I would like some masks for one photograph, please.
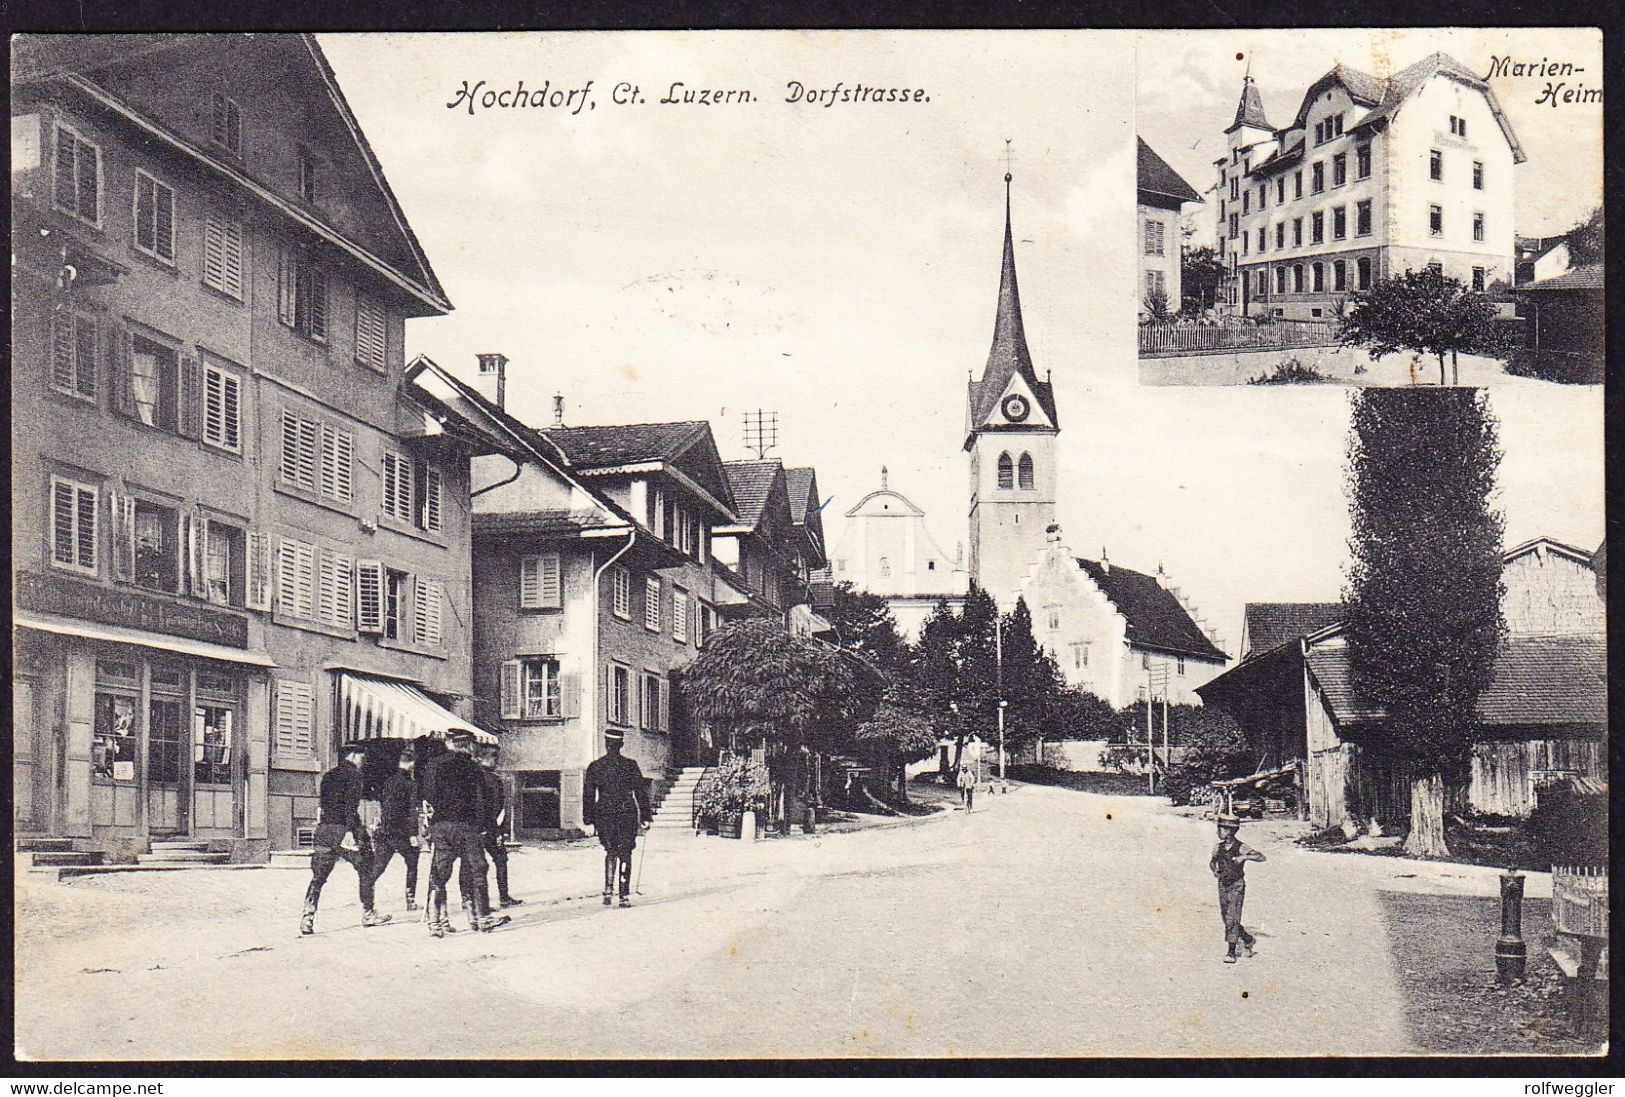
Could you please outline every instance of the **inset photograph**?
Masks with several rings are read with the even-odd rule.
[[[1473,30],[1462,30],[1172,31],[1140,35],[1137,70],[1138,352],[1142,385],[1263,385],[1334,383],[1368,386],[1456,386],[1524,382],[1598,384],[1604,378],[1601,35],[1585,29]]]

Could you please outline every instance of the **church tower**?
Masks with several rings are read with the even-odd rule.
[[[1018,290],[1010,212],[1010,174],[1006,172],[1006,213],[1001,276],[992,346],[981,379],[969,382],[965,449],[970,460],[969,563],[971,579],[1007,610],[1014,601],[1021,580],[1037,559],[1045,543],[1045,530],[1055,519],[1057,477],[1056,442],[1059,426],[1051,384],[1037,377],[1026,342]]]

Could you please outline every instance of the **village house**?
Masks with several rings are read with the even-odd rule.
[[[1605,607],[1590,554],[1544,537],[1517,546],[1504,555],[1502,608],[1508,631],[1490,685],[1476,706],[1477,737],[1468,785],[1448,791],[1452,809],[1516,817],[1529,815],[1545,782],[1566,778],[1606,779]],[[1237,667],[1200,687],[1203,699],[1231,713],[1255,747],[1261,770],[1297,764],[1303,772],[1305,814],[1318,827],[1377,823],[1384,828],[1402,825],[1409,815],[1409,772],[1371,749],[1380,740],[1385,717],[1379,705],[1357,695],[1352,682],[1345,629],[1323,605],[1301,605],[1292,620],[1260,642]]]
[[[1137,281],[1140,291],[1140,319],[1150,319],[1150,302],[1159,296],[1169,314],[1180,312],[1183,300],[1181,216],[1185,204],[1202,202],[1201,196],[1142,138],[1137,138],[1137,220],[1140,230]]]
[[[470,724],[469,458],[494,446],[404,379],[404,322],[451,308],[314,38],[307,35],[109,36],[81,40],[23,39],[15,43],[12,111],[14,263],[12,537],[15,578],[14,813],[19,833],[69,839],[84,856],[257,860],[307,834],[317,818],[317,780],[362,711],[429,734]]]
[[[1477,291],[1512,283],[1516,263],[1513,169],[1526,157],[1494,93],[1485,82],[1454,58],[1439,52],[1383,78],[1338,64],[1308,86],[1289,124],[1271,125],[1257,85],[1248,73],[1231,126],[1227,127],[1228,153],[1217,162],[1219,200],[1216,205],[1218,256],[1229,272],[1221,290],[1227,310],[1237,315],[1297,320],[1338,317],[1348,294],[1408,270],[1433,266]]]
[[[813,566],[823,567],[821,556],[816,564],[807,557],[809,547],[793,516],[788,475],[781,461],[772,458],[724,462],[723,467],[738,520],[714,528],[712,547],[714,564],[724,585],[718,596],[718,611],[725,617],[786,616],[793,607],[807,604]]]

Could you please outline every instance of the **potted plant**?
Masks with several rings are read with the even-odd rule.
[[[761,815],[769,799],[771,787],[767,767],[743,757],[731,757],[706,772],[695,792],[696,815],[701,823],[714,827],[722,837],[740,838],[741,819],[746,811],[754,811]]]

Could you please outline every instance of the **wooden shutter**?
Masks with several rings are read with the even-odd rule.
[[[197,439],[202,437],[204,390],[201,364],[197,356],[182,356],[179,361],[179,397],[177,413],[178,432],[185,437]]]
[[[436,466],[426,463],[422,467],[422,490],[423,528],[433,532],[439,532],[442,528],[442,483],[440,471]]]
[[[76,362],[78,342],[74,315],[69,311],[56,312],[53,323],[53,346],[51,376],[51,384],[58,389],[71,392],[76,390],[78,373]]]
[[[279,755],[306,757],[314,752],[314,690],[308,683],[280,679],[275,684],[275,700],[274,705],[276,750]]]
[[[328,291],[326,271],[312,262],[305,267],[306,277],[304,291],[308,299],[305,303],[308,319],[308,335],[314,339],[326,341],[328,334]]]
[[[320,552],[319,617],[324,623],[343,628],[353,628],[355,619],[354,604],[354,559],[348,554],[325,549]]]
[[[246,535],[245,562],[245,605],[247,609],[263,611],[270,609],[271,578],[271,547],[269,538],[250,530]]]
[[[112,409],[131,418],[138,417],[134,399],[132,371],[133,345],[133,335],[125,328],[119,327],[109,333],[109,358],[112,377]]]
[[[291,327],[295,325],[298,293],[297,278],[298,269],[296,260],[288,248],[284,247],[279,252],[278,281],[278,318],[284,324]]]
[[[419,642],[429,646],[439,646],[442,641],[442,613],[443,585],[441,581],[419,578],[417,585],[419,618],[421,626],[417,634]]]
[[[175,251],[175,196],[172,189],[160,183],[154,182],[155,221],[155,251],[159,258],[169,262],[174,261]]]
[[[560,674],[559,679],[559,687],[561,711],[560,715],[565,718],[578,718],[580,714],[581,690],[581,677],[576,674]]]
[[[540,556],[540,603],[543,608],[562,608],[562,566],[560,553],[550,553]]]
[[[176,515],[177,529],[176,548],[178,581],[176,586],[177,592],[189,595],[196,595],[198,587],[196,568],[196,535],[194,518],[190,512],[182,511]]]
[[[353,441],[351,433],[322,423],[320,430],[320,475],[319,490],[322,495],[344,502],[349,502],[352,496]]]
[[[540,587],[541,557],[532,555],[520,557],[519,592],[519,603],[521,608],[539,608],[541,604]]]
[[[523,675],[523,668],[520,660],[508,660],[501,665],[500,676],[500,715],[502,719],[509,720],[519,719],[522,711]]]
[[[109,494],[114,523],[114,543],[113,550],[115,579],[133,583],[135,576],[135,520],[136,500],[130,496]]]
[[[659,726],[661,731],[670,731],[670,682],[664,679],[657,679],[660,701]]]
[[[78,213],[78,178],[77,163],[78,143],[73,133],[62,126],[57,126],[55,133],[56,138],[54,164],[55,201],[58,206]]]
[[[316,568],[317,578],[316,600],[318,621],[328,624],[336,624],[339,617],[337,572],[339,564],[339,554],[325,549],[320,552]]]
[[[356,610],[356,628],[362,633],[381,634],[383,630],[384,586],[384,567],[381,561],[371,560],[359,560],[355,566]]]

